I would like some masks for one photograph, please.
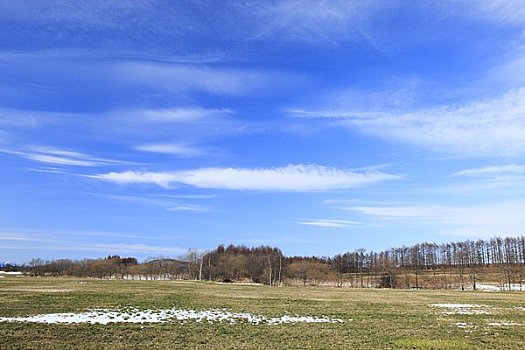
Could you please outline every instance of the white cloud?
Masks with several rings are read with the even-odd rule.
[[[154,246],[143,244],[133,244],[117,243],[99,244],[77,243],[72,244],[71,242],[58,241],[47,244],[31,245],[26,243],[17,245],[15,244],[8,245],[0,243],[0,248],[8,250],[24,250],[34,252],[41,251],[60,251],[91,252],[115,255],[130,254],[171,255],[181,255],[187,252],[187,249],[183,248],[167,246]]]
[[[153,144],[149,144],[141,145],[134,148],[139,151],[155,153],[169,154],[187,157],[196,157],[204,155],[206,152],[199,148],[182,144],[172,143],[157,143]]]
[[[37,127],[46,124],[52,124],[58,121],[60,117],[64,117],[65,113],[56,113],[37,111],[31,111],[11,109],[1,108],[0,111],[0,125],[5,125],[11,127]],[[79,116],[71,114],[70,116],[73,117]]]
[[[0,19],[11,29],[11,22],[31,24],[19,30],[33,42],[55,32],[60,32],[60,36],[53,38],[53,42],[64,43],[76,48],[80,44],[115,50],[125,48],[137,51],[145,46],[151,52],[166,51],[167,43],[174,42],[179,52],[195,50],[195,45],[187,45],[188,39],[206,39],[210,51],[224,49],[226,39],[236,44],[245,42],[247,38],[256,39],[270,37],[274,39],[313,41],[346,41],[352,38],[369,36],[365,29],[370,25],[370,12],[389,8],[390,1],[356,1],[334,0],[310,1],[306,3],[300,0],[260,1],[238,1],[214,2],[191,1],[175,6],[161,6],[158,1],[102,1],[76,2],[58,7],[54,1],[42,0],[29,4],[22,1],[8,2],[0,2]],[[97,39],[86,43],[81,40],[93,36]],[[94,35],[109,31],[113,35]]]
[[[204,197],[178,196],[169,197],[159,196],[152,196],[148,197],[138,196],[118,195],[96,194],[95,195],[110,199],[150,206],[158,207],[164,210],[169,211],[202,212],[208,212],[210,211],[208,207],[201,205],[197,205],[181,201],[181,199],[201,199]]]
[[[91,167],[100,165],[101,163],[88,160],[76,159],[56,156],[44,154],[34,154],[26,153],[23,157],[39,162],[51,164],[80,166]]]
[[[305,220],[298,222],[303,225],[330,228],[343,228],[353,226],[361,224],[360,223],[356,221],[343,220],[323,219],[320,219],[316,220]]]
[[[34,172],[42,173],[55,174],[67,174],[67,172],[63,169],[59,167],[49,167],[43,166],[45,167],[37,168],[27,168],[27,170]]]
[[[477,168],[467,169],[459,171],[453,174],[453,176],[478,177],[510,176],[515,175],[525,175],[525,165],[508,164],[510,165],[505,165],[489,166]]]
[[[168,211],[172,211],[191,212],[200,212],[204,213],[205,212],[209,212],[209,209],[206,207],[201,205],[183,204],[184,205],[179,205],[171,207],[166,209]]]
[[[177,255],[185,253],[187,249],[169,245],[151,245],[141,242],[146,242],[161,238],[150,235],[142,235],[111,232],[66,230],[43,230],[21,229],[12,229],[0,228],[0,249],[4,249],[7,253],[11,250],[25,250],[29,252],[45,252],[49,251],[80,252],[92,252],[106,254],[134,254],[163,255],[170,254]],[[122,240],[130,240],[128,239],[139,240],[135,243],[123,242]],[[109,242],[106,240],[114,240],[115,238],[118,242]],[[100,243],[91,243],[95,241]],[[68,258],[72,258],[69,254]]]
[[[466,178],[455,184],[440,188],[438,192],[443,193],[447,191],[456,195],[460,193],[469,193],[475,195],[482,195],[488,198],[501,198],[504,196],[509,196],[514,197],[523,192],[525,183],[525,166],[516,164],[509,164],[505,165],[497,165],[466,169],[455,172],[451,176],[455,178]]]
[[[94,167],[106,165],[115,165],[132,164],[128,162],[97,157],[87,154],[49,147],[33,147],[26,151],[22,151],[6,149],[0,149],[0,152],[16,155],[35,161],[46,164],[78,166],[85,167]]]
[[[128,171],[124,172],[112,172],[104,174],[90,175],[86,177],[113,182],[120,184],[154,184],[163,187],[167,188],[171,187],[171,183],[174,183],[175,178],[173,173],[167,173],[143,172]]]
[[[143,87],[147,86],[155,90],[159,89],[178,93],[191,92],[204,92],[221,95],[245,95],[271,88],[282,88],[291,84],[300,78],[289,73],[283,73],[235,68],[214,67],[203,65],[190,65],[173,63],[169,64],[161,64],[150,62],[122,62],[115,66],[113,73],[117,79],[132,84],[138,84]]]
[[[249,132],[241,128],[247,123],[233,117],[235,112],[226,108],[205,108],[197,106],[178,106],[178,107],[155,109],[131,108],[114,110],[105,114],[102,118],[94,116],[90,118],[92,133],[107,135],[108,130],[120,140],[140,151],[160,153],[168,153],[189,156],[196,156],[202,153],[209,155],[208,150],[198,149],[197,144],[205,144],[212,140],[216,139],[216,135],[229,135]]]
[[[370,26],[372,16],[374,12],[384,9],[387,4],[376,2],[329,0],[306,3],[300,0],[286,0],[283,1],[245,5],[255,18],[254,25],[250,28],[252,35],[251,39],[263,39],[269,37],[273,39],[312,42],[319,45],[333,44],[365,39],[373,45],[375,45]]]
[[[524,233],[525,219],[523,213],[525,209],[525,201],[507,201],[481,204],[472,206],[436,206],[423,204],[411,206],[360,206],[343,208],[381,221],[388,221],[390,226],[396,222],[402,223],[405,228],[412,226],[419,227],[425,224],[425,230],[433,229],[440,233],[450,235],[460,235],[480,237],[488,237],[496,235],[520,235]]]
[[[385,206],[354,206],[340,209],[355,211],[362,214],[382,217],[401,218],[434,218],[441,215],[438,214],[448,211],[447,207],[427,206],[395,206],[391,207]]]
[[[149,235],[140,235],[123,233],[113,232],[96,231],[74,230],[61,230],[57,229],[49,230],[27,229],[0,228],[0,235],[16,237],[33,240],[42,240],[42,236],[51,241],[56,242],[63,240],[63,237],[74,238],[89,238],[93,237],[106,238],[122,238],[145,239],[156,238]]]
[[[9,133],[0,130],[0,141],[4,144],[15,144],[18,129],[25,128],[41,128],[43,133],[54,130],[58,126],[64,131],[62,136],[68,139],[76,139],[79,132],[83,138],[90,137],[97,139],[112,137],[112,141],[121,141],[127,145],[133,144],[147,151],[163,153],[185,153],[187,157],[202,152],[192,145],[205,142],[212,135],[248,132],[242,128],[247,126],[231,116],[236,112],[227,108],[204,108],[200,106],[187,106],[183,105],[169,108],[150,109],[146,108],[119,108],[97,114],[89,113],[59,113],[28,110],[0,109],[0,129],[4,126]],[[79,154],[51,154],[50,149],[45,150],[41,147],[25,148],[25,150],[62,157],[73,158]],[[22,147],[10,147],[19,151]],[[165,139],[167,142],[158,142]]]
[[[105,253],[109,252],[109,254],[135,253],[148,254],[173,254],[178,255],[186,253],[187,249],[177,247],[161,246],[154,246],[143,244],[84,244],[79,246],[76,250],[83,251],[103,252]]]
[[[473,89],[481,87],[485,87],[489,89],[500,89],[519,88],[525,85],[525,31],[524,31],[522,40],[512,45],[507,50],[499,62],[493,62],[491,66],[479,82],[475,82]]]
[[[215,198],[217,197],[213,195],[195,194],[188,194],[186,195],[182,194],[178,195],[164,194],[156,194],[155,196],[163,198],[183,199],[210,199]]]
[[[128,118],[133,117],[135,121],[140,122],[185,122],[189,122],[214,117],[223,116],[232,113],[232,111],[228,109],[207,109],[199,107],[180,107],[178,108],[164,109],[146,110],[122,111],[114,112],[114,114],[121,115],[126,115]]]
[[[45,46],[54,48],[57,43],[66,43],[73,47],[78,47],[80,42],[84,46],[102,47],[108,49],[116,49],[124,47],[131,47],[136,48],[138,43],[151,45],[161,43],[165,46],[167,41],[180,37],[180,32],[195,27],[200,27],[199,23],[192,22],[188,23],[188,17],[181,7],[177,6],[177,11],[170,11],[164,6],[159,6],[158,1],[147,1],[121,0],[116,2],[99,0],[81,1],[57,5],[56,1],[43,0],[36,2],[28,1],[0,2],[0,20],[10,27],[20,23],[27,23],[19,27],[17,35],[26,34],[23,36],[30,44],[59,32],[61,34],[53,37],[52,41],[55,45]],[[100,33],[111,33],[111,35],[100,35]]]
[[[31,241],[44,242],[49,240],[33,237],[29,237],[25,235],[21,235],[17,233],[8,232],[6,233],[0,231],[0,241]]]
[[[512,90],[496,98],[471,102],[467,104],[435,107],[402,114],[387,112],[317,111],[291,110],[292,115],[313,118],[324,118],[333,119],[348,127],[360,129],[364,132],[381,137],[388,140],[397,140],[428,148],[436,151],[449,153],[459,156],[504,156],[517,157],[525,155],[525,87],[516,90]]]
[[[522,0],[493,0],[489,1],[483,0],[474,1],[466,2],[467,5],[471,6],[471,13],[473,16],[500,23],[517,24],[521,24],[525,23],[525,7]]]
[[[169,187],[174,184],[188,185],[200,188],[208,188],[234,190],[288,191],[309,191],[343,189],[353,188],[383,181],[399,179],[401,176],[374,171],[360,172],[314,165],[304,165],[300,164],[274,168],[207,168],[170,172],[138,172],[132,171],[107,173],[87,176],[93,178],[122,184],[137,183],[155,184],[164,187]]]

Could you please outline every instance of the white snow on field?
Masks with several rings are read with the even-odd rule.
[[[501,287],[497,286],[498,285],[486,284],[479,284],[479,282],[476,286],[477,291],[478,290],[494,292],[501,291]]]
[[[458,328],[462,329],[467,333],[472,333],[473,331],[473,330],[477,329],[477,326],[473,324],[471,324],[464,322],[459,322],[455,324]]]
[[[459,328],[467,328],[470,326],[467,323],[463,322],[459,322],[455,324],[457,325],[456,326]]]
[[[439,304],[432,304],[431,306],[435,307],[448,308],[477,308],[484,307],[483,305],[471,304],[461,304],[445,303],[441,303]]]
[[[454,314],[489,314],[488,309],[490,308],[485,305],[469,304],[449,304],[443,303],[445,304],[431,304],[431,306],[441,308],[448,309],[443,313],[449,315]]]
[[[512,322],[492,322],[487,324],[490,326],[525,326],[525,324],[523,324]]]
[[[519,284],[482,284],[478,283],[476,285],[476,290],[489,291],[495,292],[499,291],[524,291],[525,289],[525,285]]]
[[[26,317],[0,317],[0,322],[27,322],[53,324],[62,324],[85,323],[97,324],[120,323],[161,323],[173,321],[182,321],[191,320],[197,322],[217,322],[234,324],[238,322],[246,322],[252,324],[265,324],[272,325],[290,323],[343,323],[343,319],[331,318],[324,316],[311,316],[285,315],[278,317],[268,318],[260,315],[256,315],[248,313],[236,313],[223,310],[189,310],[179,309],[141,310],[133,308],[126,308],[128,309],[116,310],[101,309],[77,313],[64,313],[44,314]]]

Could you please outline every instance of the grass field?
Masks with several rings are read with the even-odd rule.
[[[523,349],[525,342],[525,293],[517,292],[502,293],[419,290],[404,290],[278,287],[251,285],[161,281],[129,281],[53,278],[0,278],[0,317],[13,317],[52,313],[75,312],[97,309],[118,309],[132,307],[143,310],[155,310],[175,308],[197,310],[222,309],[235,312],[245,312],[270,318],[286,315],[317,316],[323,315],[345,321],[329,323],[251,324],[247,322],[228,323],[220,322],[173,321],[164,323],[54,324],[11,322],[0,322],[0,349],[255,349]],[[460,307],[432,306],[434,304],[467,304]]]

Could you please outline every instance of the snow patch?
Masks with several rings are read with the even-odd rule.
[[[491,322],[487,324],[490,326],[525,326],[525,324],[522,324],[513,322],[509,322],[503,321],[505,322]]]
[[[477,285],[476,283],[476,289],[478,290],[494,292],[503,291],[521,291],[525,290],[525,285],[519,284],[482,284],[478,283]]]
[[[468,329],[469,328],[473,327],[473,326],[465,322],[459,322],[455,324],[458,328]]]
[[[462,329],[467,333],[472,333],[473,331],[473,330],[477,329],[477,326],[473,325],[475,324],[471,324],[464,322],[459,322],[455,324],[458,328]]]
[[[134,308],[127,308],[119,310],[100,309],[88,311],[80,313],[62,313],[44,314],[26,317],[0,317],[0,322],[25,322],[55,324],[69,324],[84,323],[97,324],[120,323],[161,323],[175,321],[184,321],[189,320],[197,322],[206,322],[210,323],[214,322],[234,324],[238,322],[245,322],[251,324],[265,324],[272,325],[292,323],[344,323],[343,319],[331,318],[324,316],[310,316],[286,315],[268,318],[264,316],[247,313],[236,313],[218,309],[210,310],[171,309],[149,310],[141,310]]]
[[[482,284],[478,283],[477,285],[476,283],[476,289],[479,290],[493,292],[497,292],[503,290],[499,286],[491,284]]]
[[[443,313],[448,315],[457,314],[489,314],[489,307],[485,305],[469,304],[451,304],[443,303],[441,304],[431,304],[432,307],[435,307],[447,309],[448,310]]]

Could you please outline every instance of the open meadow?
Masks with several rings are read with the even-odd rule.
[[[0,280],[0,349],[258,349],[522,349],[525,341],[525,292],[504,292],[327,288],[299,287],[274,287],[254,285],[172,281],[131,281],[63,278],[5,278]]]

